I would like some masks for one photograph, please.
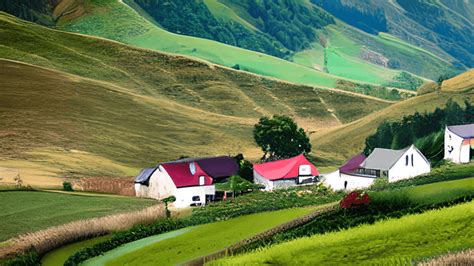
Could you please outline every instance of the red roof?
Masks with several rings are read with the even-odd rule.
[[[311,175],[315,176],[319,175],[319,172],[313,164],[307,160],[303,154],[287,159],[275,161],[259,164],[254,164],[254,170],[263,177],[268,180],[288,179],[295,178],[299,177],[299,165],[309,165],[311,169]]]
[[[162,164],[161,166],[164,168],[173,181],[177,188],[182,187],[199,186],[199,176],[205,176],[205,181],[204,185],[212,185],[213,179],[205,172],[204,172],[197,162],[184,162],[182,163]],[[195,164],[195,173],[193,174],[191,173],[190,166],[191,163]]]

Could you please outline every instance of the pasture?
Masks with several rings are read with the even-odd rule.
[[[0,241],[6,240],[17,235],[40,230],[78,220],[83,219],[97,217],[117,213],[139,210],[157,203],[153,200],[149,200],[116,196],[112,197],[57,193],[53,192],[27,191],[0,191],[0,226]]]
[[[209,263],[211,265],[259,264],[298,265],[304,265],[325,264],[329,262],[335,264],[344,264],[349,261],[355,264],[410,264],[415,260],[420,260],[428,257],[440,255],[450,251],[455,251],[474,247],[474,229],[471,224],[474,217],[474,201],[448,208],[429,211],[421,214],[405,216],[399,219],[394,219],[378,222],[373,225],[364,225],[343,231],[303,238],[277,245],[254,252],[239,256],[226,258]]]
[[[289,221],[310,213],[314,209],[309,208],[297,208],[247,215],[223,221],[186,228],[165,234],[139,240],[140,244],[133,242],[124,245],[101,256],[86,261],[85,265],[123,265],[127,264],[152,265],[174,265],[185,262],[194,258],[212,253],[220,250],[232,244]]]

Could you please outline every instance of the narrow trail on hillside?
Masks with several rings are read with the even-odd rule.
[[[334,109],[330,108],[326,102],[325,102],[323,98],[319,96],[319,98],[321,102],[325,107],[327,111],[332,115],[330,116],[333,116],[339,125],[340,125],[344,124],[342,122],[335,113]]]

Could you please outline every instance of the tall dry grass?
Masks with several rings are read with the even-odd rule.
[[[165,209],[163,204],[159,204],[137,211],[112,215],[101,217],[75,221],[62,225],[35,232],[24,234],[12,239],[12,244],[6,247],[0,249],[0,258],[17,253],[29,251],[33,250],[39,253],[40,255],[67,244],[86,239],[104,235],[109,233],[127,229],[139,224],[148,224],[152,223],[158,219],[166,216]]]
[[[474,265],[474,249],[471,249],[457,253],[451,253],[419,264],[419,266],[429,266],[446,265],[446,266],[450,265],[454,266],[469,265]]]

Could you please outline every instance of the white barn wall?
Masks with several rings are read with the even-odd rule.
[[[399,180],[408,179],[420,175],[428,173],[431,171],[431,167],[429,163],[414,146],[411,146],[389,170],[389,182],[394,182]],[[409,159],[407,166],[406,164],[406,158],[407,154]],[[411,156],[413,153],[413,160],[414,162],[412,167],[412,161]]]
[[[176,201],[172,205],[177,208],[182,208],[189,207],[192,203],[198,204],[205,205],[206,201],[206,195],[215,195],[215,185],[210,185],[208,186],[196,186],[179,188],[175,191],[174,196],[176,197]],[[192,198],[199,195],[199,201],[193,201]]]
[[[444,152],[445,152],[444,159],[449,160],[455,163],[465,163],[469,162],[469,146],[467,146],[467,155],[466,153],[466,149],[462,150],[462,148],[463,138],[457,135],[452,132],[447,128],[445,130],[444,143],[445,141]],[[451,153],[449,151],[449,147],[453,147],[453,149]]]
[[[352,175],[341,173],[338,169],[338,171],[323,175],[324,179],[323,183],[328,186],[334,191],[347,189],[346,190],[362,189],[370,187],[374,182],[376,178]],[[344,184],[347,180],[347,186],[345,189]]]

